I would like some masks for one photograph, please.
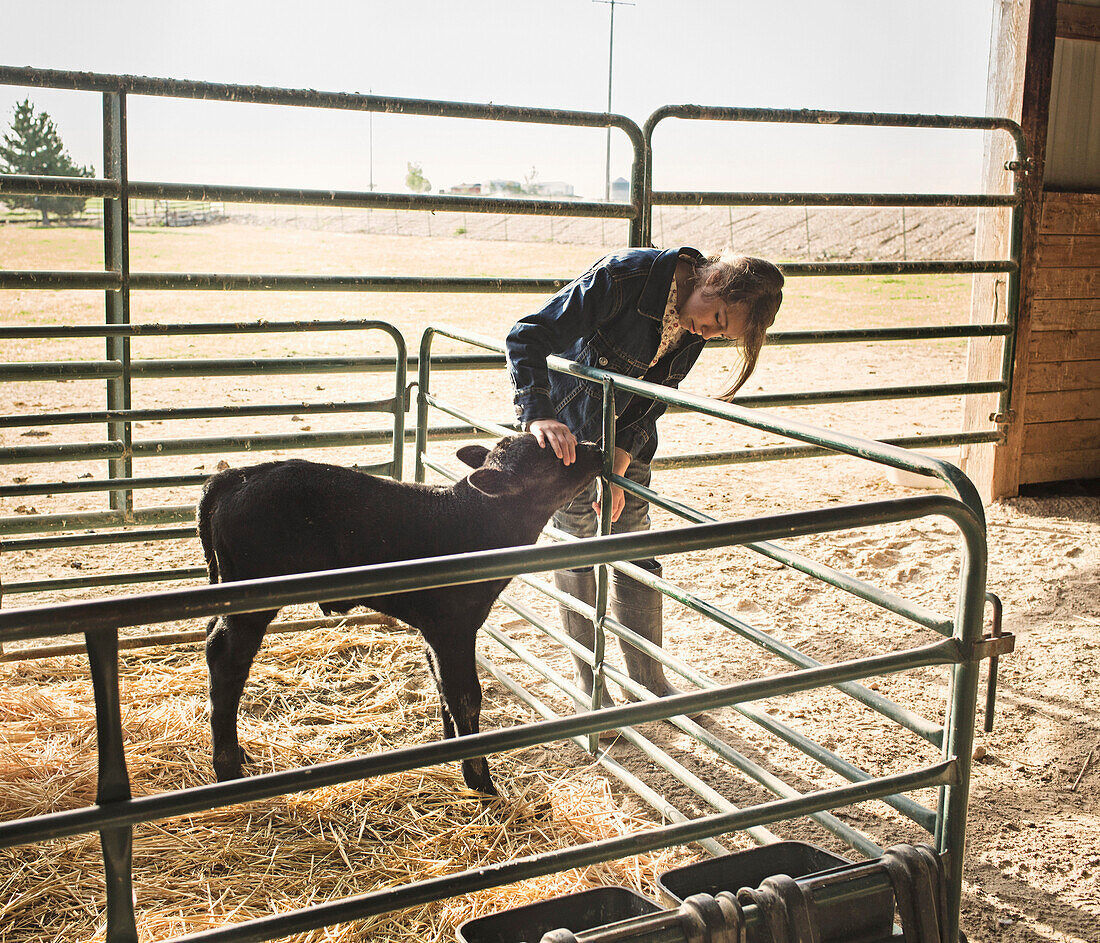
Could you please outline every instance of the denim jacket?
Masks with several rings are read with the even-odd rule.
[[[589,271],[559,291],[540,310],[519,320],[507,335],[506,345],[517,418],[523,423],[554,417],[569,427],[579,440],[599,442],[602,438],[602,385],[568,374],[548,370],[546,360],[552,353],[581,364],[676,388],[697,359],[706,341],[690,333],[651,367],[658,348],[668,296],[680,255],[702,258],[695,248],[677,249],[632,248],[613,253],[593,265]],[[656,422],[667,407],[662,403],[616,391],[616,445],[642,461],[650,461],[657,447]]]

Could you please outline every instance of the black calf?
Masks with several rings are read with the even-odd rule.
[[[198,527],[212,583],[334,569],[534,543],[549,517],[595,477],[602,462],[595,446],[578,444],[576,461],[568,467],[529,434],[502,439],[491,451],[481,446],[463,446],[457,456],[475,470],[451,486],[426,486],[370,476],[343,467],[293,460],[224,471],[208,480],[198,507]],[[445,737],[477,733],[482,696],[475,665],[475,636],[507,580],[485,582],[324,603],[325,612],[345,612],[359,603],[395,617],[418,629],[425,640],[427,659],[440,696]],[[210,681],[213,764],[219,781],[241,776],[241,763],[249,761],[238,743],[236,724],[239,701],[254,658],[276,610],[214,618],[208,626],[206,650]],[[464,780],[471,789],[496,794],[484,756],[462,762]]]

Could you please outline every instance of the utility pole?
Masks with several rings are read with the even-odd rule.
[[[613,59],[614,37],[614,12],[616,4],[631,6],[636,4],[623,0],[593,0],[593,2],[606,3],[610,5],[608,79],[607,114],[611,114],[612,94]],[[605,202],[610,202],[610,164],[611,130],[610,124],[607,129],[605,167]]]

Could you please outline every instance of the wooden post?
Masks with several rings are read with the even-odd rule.
[[[1042,187],[1058,0],[1002,0],[994,6],[987,91],[987,114],[1012,118],[1020,124],[1026,137],[1029,161],[1023,181],[1024,206],[1020,258],[1021,274],[1010,411],[997,422],[1005,437],[1003,443],[964,446],[961,464],[986,501],[1017,494],[1022,446],[1022,421],[1029,348],[1033,272],[1036,264],[1038,223],[1042,200]],[[974,276],[970,320],[975,323],[1006,321],[1006,275]],[[1007,213],[992,208],[979,211],[975,250],[977,259],[1005,258],[1009,255],[1010,227]],[[1012,156],[1011,140],[1004,133],[990,133],[986,147],[983,188],[986,192],[1011,191],[1011,173],[1004,165]],[[968,377],[971,381],[1001,378],[1001,340],[974,338],[968,346]],[[995,395],[968,396],[965,405],[965,429],[987,430],[998,405]]]

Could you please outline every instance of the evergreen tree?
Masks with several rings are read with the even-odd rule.
[[[65,150],[55,123],[46,112],[36,113],[32,103],[27,99],[16,105],[10,130],[4,136],[0,149],[0,172],[12,174],[89,177],[95,176],[93,167],[76,165]],[[32,208],[41,212],[43,224],[50,224],[50,214],[65,218],[82,213],[87,198],[40,195],[4,195],[3,202],[10,208]]]
[[[405,181],[407,189],[415,193],[421,193],[428,192],[431,188],[431,184],[429,180],[424,177],[422,167],[419,162],[407,162],[407,173]]]

